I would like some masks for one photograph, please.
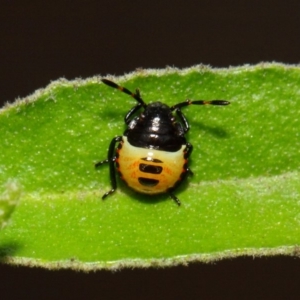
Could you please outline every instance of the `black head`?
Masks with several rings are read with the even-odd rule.
[[[168,119],[174,121],[175,119],[172,113],[172,112],[171,108],[167,105],[160,102],[154,102],[147,105],[144,110],[141,114],[142,117],[149,118],[155,118],[160,117],[166,119]]]

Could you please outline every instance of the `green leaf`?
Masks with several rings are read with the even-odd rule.
[[[19,201],[22,191],[21,187],[15,182],[12,180],[8,180],[3,186],[1,191],[0,194],[0,229],[5,227],[9,221],[11,215]]]
[[[208,106],[191,106],[183,109],[192,127],[186,138],[195,146],[189,163],[194,174],[175,193],[182,203],[180,208],[166,195],[148,196],[135,193],[118,180],[119,189],[103,202],[100,197],[110,189],[108,165],[104,165],[95,170],[94,163],[106,158],[108,146],[113,136],[122,135],[125,128],[124,116],[136,103],[132,98],[101,83],[100,77],[72,81],[60,80],[52,83],[46,88],[3,108],[0,114],[0,183],[5,184],[12,181],[21,191],[21,200],[8,225],[0,234],[0,249],[3,261],[18,264],[51,268],[71,268],[85,271],[106,268],[161,266],[173,265],[195,261],[210,261],[242,255],[274,255],[278,254],[295,255],[299,253],[300,235],[300,187],[299,180],[300,152],[299,132],[300,126],[300,70],[298,66],[289,66],[278,64],[262,64],[226,69],[212,69],[201,65],[182,70],[169,68],[162,70],[139,70],[121,78],[108,77],[133,91],[139,86],[143,98],[147,103],[158,100],[170,105],[189,99],[227,99],[232,105],[222,107]]]

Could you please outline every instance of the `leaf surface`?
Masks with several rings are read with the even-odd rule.
[[[21,200],[7,226],[0,234],[0,249],[3,262],[50,268],[71,268],[85,271],[106,268],[161,266],[183,264],[193,261],[210,261],[241,255],[271,255],[282,254],[297,255],[300,242],[300,188],[299,179],[300,151],[299,133],[300,125],[300,67],[277,64],[262,64],[226,69],[212,69],[200,65],[188,69],[142,70],[118,78],[108,77],[134,92],[138,86],[146,103],[158,100],[171,106],[186,99],[224,99],[230,101],[232,105],[222,107],[204,106],[191,106],[183,109],[191,125],[187,138],[194,148],[189,164],[194,174],[175,193],[182,203],[180,208],[166,195],[148,196],[135,193],[118,180],[118,190],[102,202],[101,196],[110,189],[108,165],[104,165],[95,170],[94,163],[106,158],[108,146],[112,138],[123,133],[125,129],[124,116],[136,103],[132,98],[101,83],[100,77],[71,81],[59,80],[25,98],[3,108],[0,112],[0,182],[3,187],[0,193],[4,194],[8,183],[13,182],[22,192],[16,192]]]

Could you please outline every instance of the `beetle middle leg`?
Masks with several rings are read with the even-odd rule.
[[[193,173],[187,164],[187,160],[191,154],[193,149],[193,147],[189,142],[188,144],[187,142],[186,147],[184,150],[184,159],[186,159],[186,163],[184,166],[184,170],[182,173],[180,180],[178,180],[174,187],[171,188],[167,191],[171,199],[175,201],[179,207],[181,204],[180,200],[174,195],[174,191],[186,177],[188,175],[193,175]]]
[[[187,159],[189,158],[193,150],[193,148],[192,144],[188,143],[186,145],[186,149],[184,151],[184,158]],[[187,165],[186,167],[186,171],[189,175],[193,175],[193,173],[189,167]]]
[[[104,199],[109,195],[113,193],[117,188],[116,173],[114,164],[116,159],[115,151],[116,145],[118,142],[122,141],[122,136],[118,136],[112,139],[109,147],[107,159],[106,159],[95,164],[95,167],[99,167],[101,165],[105,163],[109,163],[110,174],[110,178],[111,184],[112,189],[104,194],[102,197],[102,199]]]

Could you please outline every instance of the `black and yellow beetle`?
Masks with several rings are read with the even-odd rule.
[[[230,102],[223,100],[213,100],[209,101],[199,100],[181,102],[170,107],[160,102],[146,104],[143,100],[138,89],[133,93],[111,81],[103,78],[102,82],[127,94],[134,98],[139,103],[130,110],[125,117],[125,122],[128,126],[123,135],[115,137],[111,142],[109,147],[107,159],[96,163],[95,168],[105,163],[109,163],[110,173],[110,177],[112,189],[103,195],[102,200],[117,189],[117,185],[115,168],[116,168],[122,180],[132,189],[140,193],[153,195],[157,194],[166,193],[179,205],[181,204],[179,200],[173,193],[180,183],[185,179],[187,175],[192,173],[188,166],[188,159],[191,154],[193,148],[191,144],[186,141],[185,135],[189,129],[189,123],[185,116],[181,110],[182,107],[190,105],[228,105]],[[138,116],[134,116],[140,109],[144,109]],[[173,110],[176,114],[178,119],[172,114]],[[118,146],[116,150],[116,143]]]

